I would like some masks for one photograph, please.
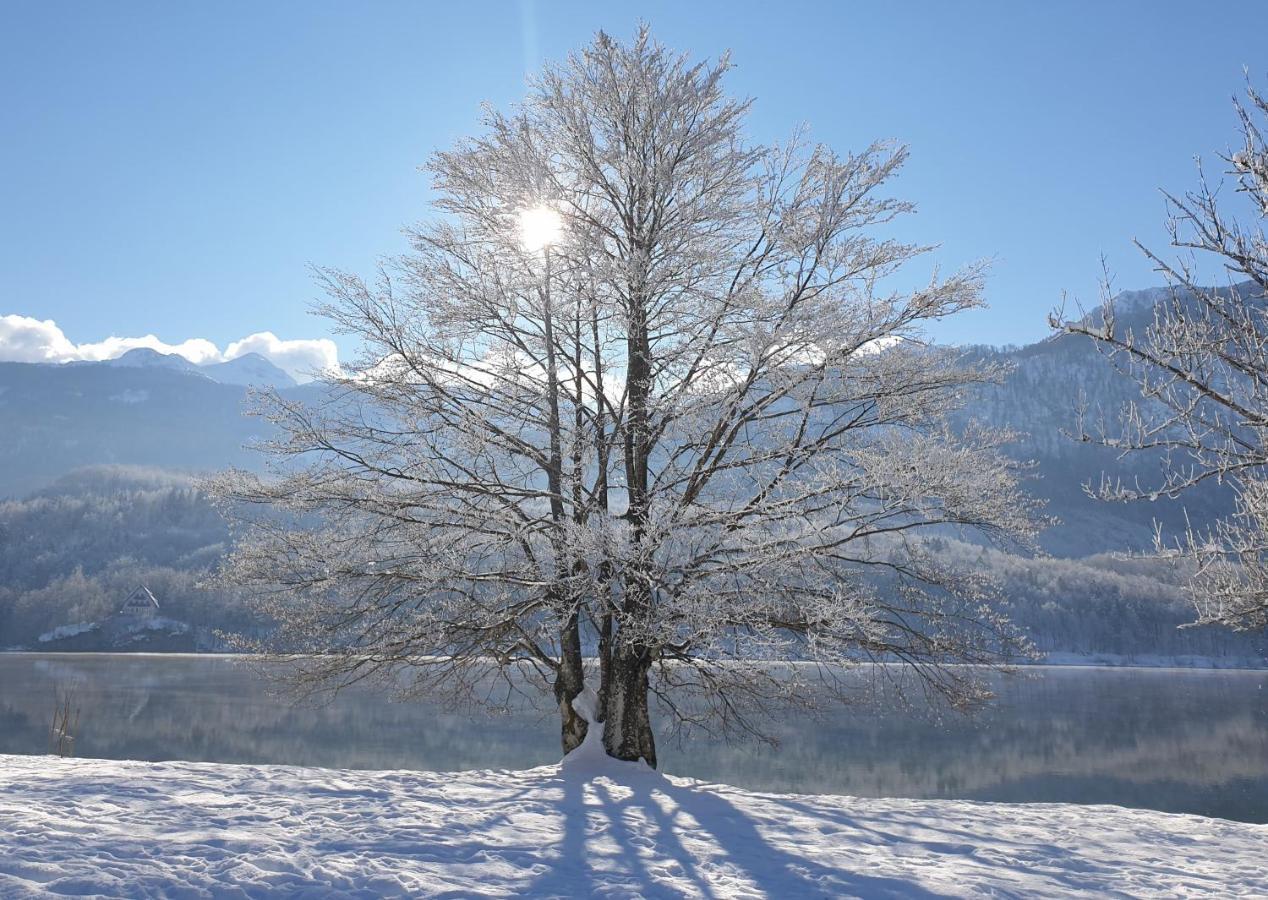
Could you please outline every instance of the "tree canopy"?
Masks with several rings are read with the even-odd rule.
[[[958,705],[983,696],[977,673],[948,663],[999,663],[1027,646],[999,610],[984,577],[929,553],[923,536],[957,530],[987,541],[1026,541],[1034,530],[1033,506],[1019,491],[1020,468],[998,452],[1008,435],[977,428],[953,433],[948,418],[970,388],[999,374],[922,338],[928,322],[982,305],[982,265],[932,277],[914,290],[906,268],[930,249],[884,237],[887,224],[913,207],[885,193],[907,150],[883,141],[844,156],[797,133],[784,145],[753,144],[744,131],[750,104],[723,91],[729,59],[698,63],[664,48],[644,28],[628,43],[600,34],[590,46],[542,72],[515,110],[487,112],[483,132],[431,157],[437,216],[409,230],[412,252],[383,262],[375,279],[321,269],[326,314],[364,348],[320,406],[268,395],[263,410],[285,434],[265,448],[276,458],[271,477],[228,473],[213,488],[246,526],[224,576],[253,592],[290,647],[315,653],[300,661],[303,676],[334,683],[408,669],[418,688],[470,689],[491,672],[536,671],[558,700],[566,751],[600,721],[609,754],[656,763],[649,698],[680,719],[750,729],[769,701],[805,698],[804,679],[832,680],[834,668],[871,658]],[[588,678],[598,697],[592,723],[575,710]],[[251,516],[260,506],[290,510],[290,518]],[[755,660],[797,660],[776,673]]]

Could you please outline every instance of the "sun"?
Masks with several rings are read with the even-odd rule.
[[[544,205],[522,210],[519,215],[519,223],[521,242],[526,249],[533,252],[541,250],[557,242],[562,230],[562,221],[558,212],[549,206]]]

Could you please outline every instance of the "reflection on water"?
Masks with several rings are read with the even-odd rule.
[[[1268,823],[1268,672],[1053,668],[1001,683],[995,707],[971,719],[857,708],[842,709],[815,723],[793,716],[780,728],[778,749],[750,742],[730,745],[698,735],[661,749],[665,771],[763,790],[879,796],[939,797],[1026,802],[1110,803]],[[432,769],[523,768],[554,762],[558,758],[556,722],[547,714],[527,709],[501,716],[452,711],[420,702],[392,703],[367,690],[349,690],[325,705],[296,705],[278,699],[253,667],[232,658],[0,653],[0,753],[43,753],[56,691],[72,688],[82,709],[75,754],[86,757],[296,764],[334,767]]]

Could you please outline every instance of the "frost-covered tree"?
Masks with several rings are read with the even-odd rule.
[[[1218,480],[1232,484],[1238,500],[1235,514],[1206,529],[1191,529],[1176,542],[1159,534],[1158,550],[1189,557],[1196,564],[1190,586],[1198,623],[1223,625],[1243,631],[1268,628],[1268,245],[1262,223],[1268,215],[1268,153],[1262,129],[1268,110],[1268,101],[1250,87],[1248,104],[1236,104],[1240,125],[1240,147],[1221,156],[1236,196],[1219,198],[1222,179],[1211,185],[1199,169],[1199,188],[1180,197],[1165,192],[1171,242],[1182,254],[1172,262],[1137,243],[1172,288],[1154,308],[1152,321],[1141,332],[1119,327],[1107,287],[1103,314],[1066,322],[1059,313],[1051,317],[1054,328],[1092,338],[1114,363],[1139,383],[1144,401],[1127,406],[1115,427],[1090,430],[1084,437],[1124,452],[1164,452],[1166,471],[1162,485],[1103,484],[1095,493],[1113,501],[1179,495],[1203,481]],[[1215,261],[1227,283],[1217,287],[1203,287],[1198,267],[1202,260]],[[1239,197],[1246,205],[1240,212],[1229,211]]]
[[[656,761],[649,700],[656,696],[675,720],[749,729],[767,700],[804,697],[803,682],[869,657],[959,705],[983,696],[974,672],[947,663],[997,663],[1023,647],[980,578],[940,564],[920,538],[933,528],[962,528],[991,539],[1024,539],[1032,532],[1031,507],[1017,492],[1018,472],[996,449],[1006,436],[981,430],[956,438],[945,419],[969,387],[996,374],[922,341],[924,324],[982,304],[979,266],[900,291],[894,273],[929,249],[882,238],[884,225],[912,208],[883,194],[907,151],[885,143],[845,157],[797,137],[784,146],[755,146],[743,133],[749,105],[722,91],[729,62],[693,63],[655,43],[644,29],[628,44],[604,36],[535,80],[524,103],[509,113],[488,112],[484,132],[431,159],[440,216],[410,232],[414,251],[384,265],[376,282],[324,271],[328,315],[366,348],[319,409],[271,396],[266,407],[287,438],[270,446],[280,462],[276,476],[262,481],[237,472],[219,482],[222,498],[288,508],[297,518],[264,518],[249,526],[226,573],[261,597],[288,647],[315,652],[308,673],[338,681],[408,667],[423,686],[487,683],[491,670],[534,668],[554,687],[568,751],[589,729],[572,705],[592,677],[606,750],[617,758]],[[598,657],[593,676],[582,662],[585,647]],[[753,661],[801,660],[777,671]]]

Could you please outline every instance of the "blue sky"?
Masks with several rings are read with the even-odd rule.
[[[1206,12],[1202,4],[1173,2],[1057,3],[696,2],[625,4],[584,2],[358,3],[113,3],[0,0],[0,312],[53,320],[73,343],[152,333],[171,343],[202,337],[220,346],[264,330],[288,339],[326,336],[326,323],[307,314],[317,294],[306,267],[316,262],[368,273],[376,257],[405,249],[399,227],[428,215],[428,179],[417,170],[431,152],[477,129],[481,101],[504,107],[523,94],[525,71],[587,42],[599,27],[626,37],[643,18],[668,45],[702,57],[733,50],[732,92],[756,98],[750,133],[758,140],[781,140],[800,122],[838,150],[860,148],[877,137],[909,143],[913,158],[894,190],[920,207],[898,235],[942,244],[936,259],[947,267],[985,256],[996,260],[987,291],[992,308],[942,325],[936,336],[954,342],[1029,342],[1047,334],[1045,316],[1065,291],[1094,302],[1102,252],[1123,290],[1158,282],[1129,240],[1165,244],[1159,186],[1182,191],[1194,184],[1194,155],[1211,159],[1236,136],[1231,98],[1244,90],[1243,65],[1261,87],[1268,78],[1268,4]]]

